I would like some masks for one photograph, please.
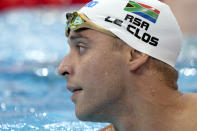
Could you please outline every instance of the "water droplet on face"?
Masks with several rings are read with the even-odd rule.
[[[108,76],[108,72],[104,72],[104,75],[107,76]]]
[[[155,88],[154,90],[152,86],[148,87],[150,88],[151,94],[153,96],[155,96],[155,91],[156,93]]]
[[[155,90],[151,90],[152,97],[153,96],[155,96]]]

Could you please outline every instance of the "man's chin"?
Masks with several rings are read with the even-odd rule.
[[[86,111],[87,112],[82,112],[82,110],[78,111],[77,112],[77,109],[75,113],[77,118],[82,121],[92,121],[91,117],[90,116],[90,112]]]
[[[80,120],[83,121],[92,121],[96,122],[95,118],[92,117],[95,116],[91,113],[92,112],[88,110],[84,110],[79,108],[75,110],[76,117]]]
[[[80,101],[77,101],[75,107],[75,114],[78,119],[82,121],[86,121],[99,122],[107,122],[108,119],[105,117],[109,116],[104,112],[104,110],[98,106],[100,104],[97,104],[97,106],[94,106],[94,104],[86,104]]]
[[[76,115],[76,116],[79,120],[84,121],[99,122],[106,122],[108,121],[104,121],[103,117],[100,116],[95,114],[96,113],[92,113],[89,111],[84,112],[80,111],[77,111],[77,109],[75,113]]]

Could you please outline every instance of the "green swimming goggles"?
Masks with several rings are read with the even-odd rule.
[[[104,33],[111,36],[116,37],[114,34],[107,30],[97,25],[92,22],[83,14],[79,12],[74,12],[72,13],[67,13],[66,16],[67,17],[66,28],[65,33],[67,37],[69,36],[69,32],[72,31],[82,28],[87,28],[99,31],[100,32]]]

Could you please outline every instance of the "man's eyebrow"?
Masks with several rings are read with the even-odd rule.
[[[75,41],[80,39],[84,39],[89,40],[89,38],[79,34],[75,35],[70,36],[69,40],[70,38],[70,41]]]
[[[79,33],[83,31],[88,30],[90,28],[82,27],[84,28],[80,28],[74,31],[74,32]],[[70,31],[72,30],[69,30],[68,33],[68,35],[70,35]]]

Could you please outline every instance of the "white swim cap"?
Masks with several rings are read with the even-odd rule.
[[[137,50],[164,62],[174,67],[181,48],[182,34],[179,26],[170,8],[166,4],[161,2],[157,0],[94,0],[87,4],[81,9],[79,11],[87,16],[92,22],[101,27],[105,29],[110,31],[126,43],[133,48]]]

